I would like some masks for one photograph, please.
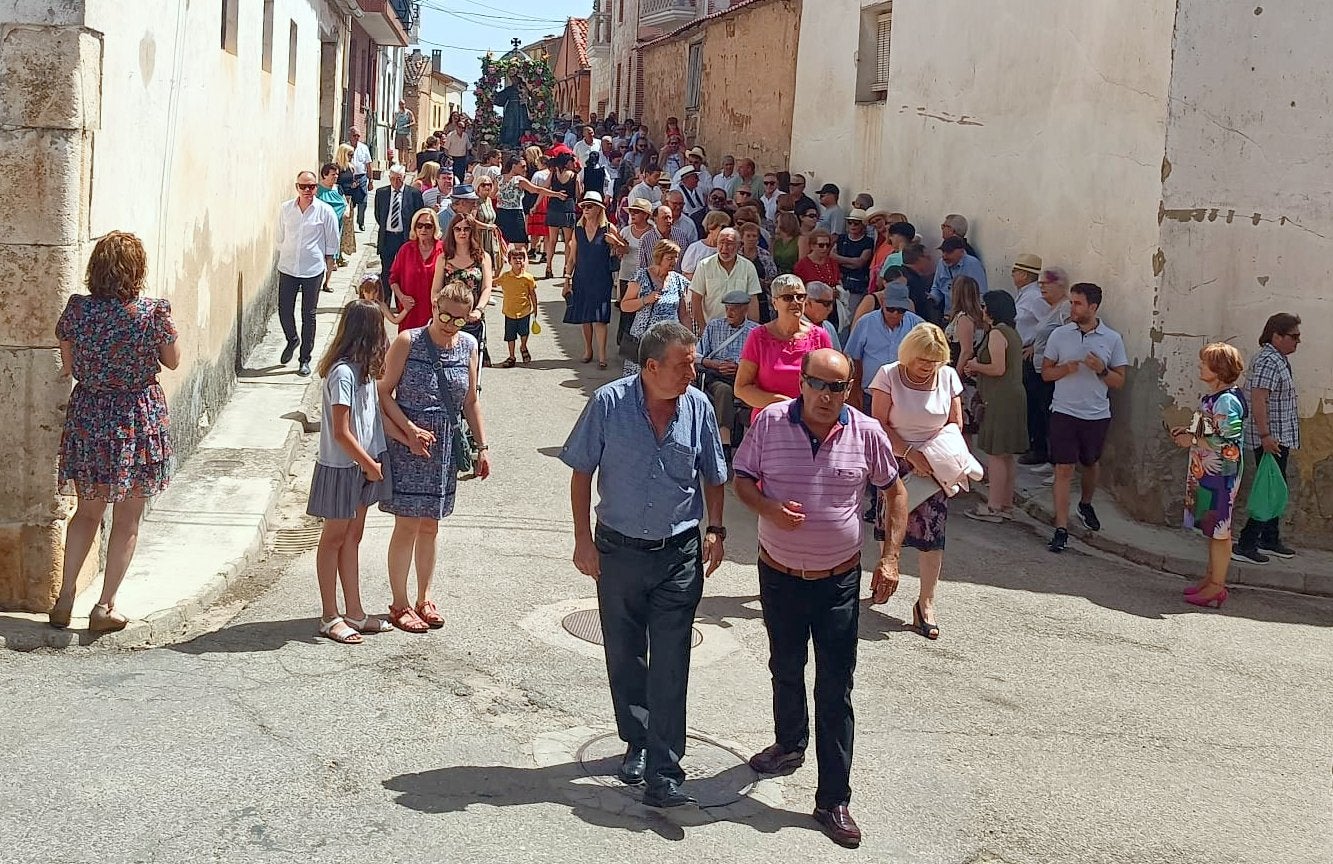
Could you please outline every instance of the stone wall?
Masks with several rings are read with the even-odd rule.
[[[670,38],[648,44],[641,50],[645,79],[644,122],[659,136],[669,116],[679,117],[687,131],[693,130],[690,143],[703,146],[709,155],[710,167],[719,168],[723,154],[754,158],[759,172],[785,169],[791,153],[793,104],[797,77],[797,46],[802,0],[771,0],[744,7],[733,13],[707,21]],[[686,108],[689,45],[702,43],[701,89],[698,109]],[[689,115],[697,112],[697,121],[691,121]]]

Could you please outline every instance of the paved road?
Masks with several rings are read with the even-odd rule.
[[[568,564],[567,474],[553,457],[588,392],[610,375],[565,359],[579,352],[566,328],[553,326],[535,340],[533,368],[487,371],[484,397],[497,476],[462,486],[458,511],[445,526],[437,594],[451,622],[427,638],[392,633],[351,649],[315,639],[313,553],[269,557],[215,616],[218,629],[179,646],[127,653],[0,655],[0,814],[0,862],[387,861],[539,862],[596,861],[782,862],[820,859],[910,862],[1299,862],[1331,860],[1329,791],[1333,602],[1241,589],[1222,613],[1197,612],[1179,601],[1181,581],[1075,550],[1057,559],[1026,529],[953,520],[940,602],[941,641],[931,644],[902,628],[917,586],[909,574],[897,599],[863,613],[853,811],[868,836],[860,852],[837,850],[810,822],[814,764],[708,816],[662,817],[587,778],[574,753],[610,720],[609,702],[597,650],[561,633],[561,616],[591,606],[592,585]],[[691,688],[690,727],[745,754],[770,742],[766,644],[757,608],[752,521],[731,501],[729,563],[707,584]],[[387,603],[383,561],[390,523],[377,516],[363,548],[366,592],[379,608]],[[699,768],[726,769],[709,794],[747,790],[752,779],[730,751],[701,742]],[[300,521],[305,472],[293,478],[290,524]],[[541,288],[547,322],[559,318],[557,293],[549,282]]]

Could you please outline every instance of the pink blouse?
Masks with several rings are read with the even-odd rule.
[[[800,395],[800,370],[802,359],[807,353],[822,348],[833,348],[832,342],[824,328],[812,325],[806,334],[798,336],[790,340],[780,340],[772,334],[767,326],[760,326],[754,329],[746,339],[740,358],[749,361],[757,365],[756,385],[762,390],[793,399]]]

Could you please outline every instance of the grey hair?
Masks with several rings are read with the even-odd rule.
[[[675,321],[662,321],[648,328],[640,339],[638,361],[641,367],[646,365],[649,359],[664,362],[668,350],[672,345],[693,346],[698,343],[698,338],[690,329]]]
[[[809,299],[831,299],[836,300],[839,294],[839,289],[822,282],[817,281],[813,281],[805,285]]]
[[[775,278],[770,286],[770,293],[772,297],[777,297],[781,296],[783,289],[805,290],[805,285],[801,279],[794,274],[782,274]]]

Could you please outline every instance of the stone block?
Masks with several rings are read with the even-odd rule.
[[[55,349],[0,348],[0,393],[10,394],[13,420],[7,435],[12,450],[9,458],[0,461],[0,488],[11,493],[0,497],[0,522],[44,523],[63,517],[67,511],[67,502],[58,495],[56,476],[56,457],[71,383],[59,376],[59,354]]]
[[[92,130],[98,127],[100,119],[100,86],[102,59],[102,42],[91,32],[77,27],[11,26],[0,31],[0,125],[42,129]]]
[[[80,246],[0,245],[0,285],[24,287],[9,294],[9,301],[0,305],[0,345],[27,347],[56,347],[55,325],[70,295],[81,291],[81,269],[83,262]]]
[[[0,610],[38,612],[49,610],[57,593],[63,554],[63,532],[61,523],[53,522],[45,524],[0,523]]]
[[[11,129],[0,126],[0,187],[9,191],[6,206],[0,208],[0,235],[7,243],[66,246],[78,243],[86,220],[85,165],[89,151],[84,131],[73,130]]]
[[[26,24],[59,25],[78,25],[84,23],[86,0],[8,0],[3,6],[8,21]]]

